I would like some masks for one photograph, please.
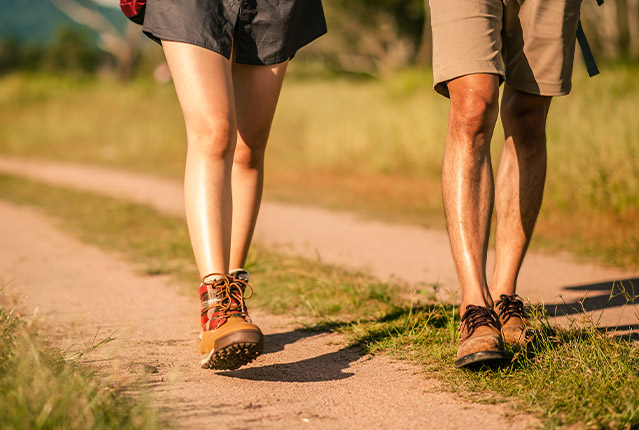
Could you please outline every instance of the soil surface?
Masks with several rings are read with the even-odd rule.
[[[339,334],[297,331],[294,321],[252,310],[253,320],[266,332],[267,352],[252,364],[235,372],[214,372],[198,368],[198,298],[182,296],[166,277],[144,275],[140,268],[59,232],[51,221],[35,211],[0,202],[0,281],[9,282],[8,290],[20,296],[20,308],[29,313],[37,309],[50,331],[61,345],[78,349],[117,330],[116,340],[86,355],[84,359],[124,382],[143,378],[165,416],[178,428],[211,425],[227,428],[431,428],[454,429],[477,428],[531,428],[537,421],[528,415],[507,416],[508,406],[476,404],[463,400],[463,396],[447,393],[417,367],[382,356],[361,356],[357,350],[347,347]],[[445,233],[412,226],[388,224],[315,208],[264,202],[255,240],[281,251],[368,271],[382,279],[399,278],[425,290],[437,283],[441,295],[454,295],[456,280]],[[637,328],[637,308],[607,303],[613,281],[631,279],[637,285],[639,273],[573,261],[568,255],[530,254],[522,272],[519,291],[534,302],[563,303],[557,310],[570,314],[580,298],[587,296],[584,305],[602,319],[603,325]],[[68,187],[102,193],[152,206],[165,214],[183,216],[182,188],[174,181],[113,170],[67,164],[0,158],[0,171]]]
[[[507,417],[504,406],[471,403],[454,394],[443,392],[436,381],[430,379],[415,366],[380,356],[362,356],[356,349],[346,347],[340,335],[331,333],[311,333],[297,330],[292,322],[283,318],[252,311],[253,319],[266,334],[266,352],[253,363],[235,372],[217,372],[199,369],[198,340],[198,300],[180,295],[165,277],[142,275],[139,268],[59,232],[46,217],[32,210],[0,202],[0,238],[0,279],[7,283],[11,294],[19,296],[19,308],[28,313],[38,312],[44,325],[61,346],[77,350],[92,344],[94,339],[100,340],[117,330],[116,340],[87,354],[83,360],[97,366],[117,380],[127,382],[143,379],[166,419],[176,428],[356,428],[521,429],[534,427],[536,420],[528,416]]]

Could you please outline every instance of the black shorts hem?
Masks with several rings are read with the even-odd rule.
[[[311,43],[320,37],[326,34],[327,30],[326,29],[310,38],[309,39],[299,43],[291,50],[289,54],[281,56],[276,57],[273,59],[264,60],[256,59],[241,59],[236,56],[235,62],[238,64],[253,65],[270,65],[279,64],[288,61],[292,60],[298,51],[305,46]]]
[[[252,65],[274,65],[289,61],[296,55],[297,51],[327,33],[327,29],[317,34],[307,40],[300,43],[294,48],[287,55],[275,57],[274,59],[265,60],[255,59],[241,59],[236,55],[235,61],[237,64]],[[163,40],[190,44],[201,47],[221,55],[227,59],[231,59],[231,53],[222,52],[223,50],[219,48],[211,46],[201,42],[175,36],[166,36],[148,29],[144,29],[143,33],[152,40],[160,45]]]
[[[507,73],[506,76],[506,82],[512,87],[518,90],[529,94],[548,97],[555,97],[568,95],[571,91],[572,87],[571,80],[567,81],[562,80],[553,82],[547,82],[527,78]]]
[[[230,59],[231,53],[222,52],[223,50],[219,48],[211,46],[201,42],[175,36],[164,36],[159,34],[159,33],[144,29],[143,32],[146,35],[152,40],[161,45],[162,40],[184,43],[193,45],[198,46],[224,56],[226,59]]]

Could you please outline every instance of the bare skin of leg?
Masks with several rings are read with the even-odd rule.
[[[216,53],[193,45],[176,42],[164,41],[163,46],[183,112],[187,129],[188,147],[185,180],[185,205],[191,241],[200,275],[205,276],[211,273],[228,273],[230,268],[243,268],[258,214],[262,193],[265,148],[286,69],[287,63],[268,66],[239,65]]]
[[[450,243],[461,289],[462,302],[460,312],[463,315],[468,304],[492,307],[493,303],[486,279],[486,260],[491,218],[494,199],[494,188],[490,149],[490,144],[498,112],[499,81],[497,75],[485,74],[475,74],[461,77],[448,82],[451,101],[447,136],[442,171],[442,190]]]
[[[517,277],[533,232],[542,201],[546,172],[546,120],[552,98],[524,93],[506,85],[502,99],[501,116],[506,138],[497,173],[495,207],[497,216],[495,265],[490,290],[492,297],[496,299],[502,294],[515,295]]]
[[[232,70],[237,122],[237,142],[233,161],[232,180],[233,209],[230,257],[230,270],[244,267],[252,238],[261,202],[264,177],[264,156],[274,114],[288,62],[275,65],[258,66],[233,63]]]
[[[173,79],[186,124],[188,146],[184,186],[186,215],[191,241],[199,272],[202,277],[212,273],[228,273],[231,237],[232,209],[231,174],[236,143],[236,121],[231,62],[221,55],[197,46],[178,42],[163,41],[164,51]]]

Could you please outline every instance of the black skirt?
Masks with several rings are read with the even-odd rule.
[[[321,0],[148,0],[144,20],[143,30],[145,34],[158,43],[165,40],[182,42],[200,46],[230,58],[235,37],[237,63],[259,65],[277,64],[292,58],[298,49],[326,33],[326,24]]]

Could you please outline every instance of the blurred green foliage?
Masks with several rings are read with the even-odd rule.
[[[62,26],[57,30],[50,47],[45,52],[43,59],[43,66],[47,71],[55,73],[60,72],[64,72],[74,74],[81,74],[92,73],[96,71],[100,61],[104,56],[92,43],[88,32],[67,26]]]
[[[426,17],[425,12],[426,1],[422,0],[384,0],[372,2],[367,0],[330,0],[323,2],[330,13],[335,11],[349,19],[358,21],[369,31],[375,31],[380,16],[386,16],[394,22],[394,26],[397,32],[397,37],[402,38],[406,38],[417,47],[420,44]],[[358,38],[357,34],[349,35],[354,39]]]
[[[107,59],[106,54],[95,46],[88,31],[80,28],[67,25],[63,25],[57,29],[48,47],[35,44],[22,45],[16,39],[7,39],[0,41],[0,73],[7,73],[19,70],[25,70],[29,71],[40,70],[53,74],[62,74],[74,76],[95,74],[98,69]]]
[[[15,39],[8,38],[0,41],[0,73],[5,73],[17,70],[27,70],[31,71],[37,69],[41,64],[44,53],[44,48],[34,44],[23,45]]]

